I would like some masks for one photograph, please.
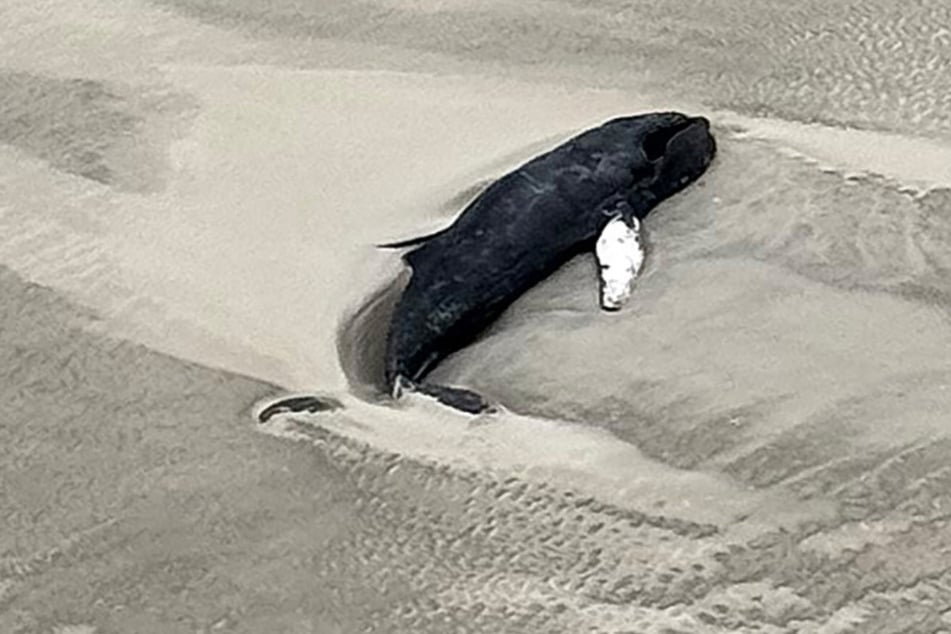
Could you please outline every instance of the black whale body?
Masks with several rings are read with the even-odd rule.
[[[416,246],[402,257],[413,272],[398,302],[390,323],[384,365],[386,385],[396,393],[406,384],[461,410],[476,412],[487,407],[482,398],[467,390],[421,383],[438,361],[469,343],[522,294],[581,251],[590,248],[613,213],[627,213],[642,219],[662,200],[681,190],[705,171],[717,149],[706,119],[667,112],[616,118],[583,133],[500,178],[473,200],[451,226],[433,235],[384,246]]]

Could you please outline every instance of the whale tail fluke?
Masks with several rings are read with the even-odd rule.
[[[468,389],[424,383],[414,383],[401,376],[394,383],[391,396],[395,401],[407,393],[416,393],[425,395],[444,405],[469,414],[491,413],[497,410],[489,401],[479,394]],[[332,412],[343,409],[344,405],[338,400],[329,396],[306,395],[282,398],[271,403],[260,410],[256,417],[260,424],[266,423],[275,416],[287,414],[308,414]]]
[[[481,395],[468,389],[425,383],[415,383],[399,374],[393,382],[391,395],[394,400],[398,400],[404,394],[413,392],[431,397],[442,404],[465,413],[474,414],[485,413],[495,411],[494,407]]]
[[[490,403],[481,395],[473,391],[462,388],[429,384],[416,385],[416,391],[436,399],[440,403],[468,414],[479,414],[494,411]]]

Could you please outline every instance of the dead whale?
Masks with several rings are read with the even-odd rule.
[[[579,252],[589,250],[612,216],[629,215],[642,220],[657,204],[698,178],[714,158],[716,147],[707,119],[671,112],[616,118],[573,138],[497,180],[468,205],[452,225],[432,235],[386,246],[415,246],[402,257],[413,273],[394,311],[387,343],[385,364],[386,382],[398,392],[406,384],[464,411],[481,411],[487,404],[465,389],[423,384],[423,378],[441,359],[469,343],[517,298]]]
[[[412,273],[392,315],[385,350],[384,369],[386,385],[395,397],[408,390],[425,393],[454,408],[473,413],[484,411],[489,403],[469,389],[425,383],[424,378],[442,358],[470,343],[518,297],[580,252],[590,250],[611,218],[642,219],[660,202],[684,188],[704,172],[715,155],[716,145],[706,119],[669,111],[616,118],[576,136],[498,179],[474,199],[451,225],[431,235],[383,245],[389,248],[414,247],[402,256]],[[279,403],[268,409],[294,410]]]

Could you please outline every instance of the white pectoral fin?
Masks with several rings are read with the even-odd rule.
[[[633,284],[643,265],[645,254],[640,238],[640,223],[634,218],[633,226],[629,226],[622,218],[615,218],[606,225],[596,244],[595,254],[599,266],[600,286],[600,304],[603,310],[615,311],[620,309],[630,296]]]

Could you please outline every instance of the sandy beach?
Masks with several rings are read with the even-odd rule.
[[[66,634],[214,632],[771,633],[951,633],[951,365],[948,361],[951,245],[951,12],[937,0],[897,8],[888,2],[756,3],[739,0],[646,2],[405,0],[315,3],[206,0],[57,0],[0,7],[0,378],[0,632]],[[504,406],[500,414],[473,418],[414,397],[395,405],[374,399],[370,376],[386,325],[386,302],[403,271],[398,254],[373,245],[438,230],[493,179],[576,132],[616,115],[672,108],[709,117],[721,151],[702,180],[658,207],[645,222],[648,259],[629,306],[617,314],[599,311],[593,261],[580,256],[519,299],[477,342],[442,362],[433,378],[478,390]],[[338,413],[280,417],[261,427],[253,414],[269,398],[294,392],[329,394],[345,405]]]

